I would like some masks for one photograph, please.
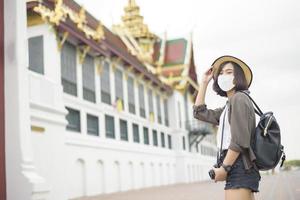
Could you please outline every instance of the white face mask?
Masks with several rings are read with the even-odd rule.
[[[234,78],[233,74],[227,74],[225,75],[219,75],[218,78],[218,84],[221,89],[222,90],[226,92],[230,90],[236,86],[233,83]]]

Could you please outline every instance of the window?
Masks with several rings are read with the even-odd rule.
[[[98,117],[88,114],[87,115],[87,134],[90,135],[99,136],[99,128]]]
[[[171,135],[168,135],[168,148],[171,149],[172,149],[172,139]]]
[[[121,70],[117,69],[116,68],[115,75],[115,86],[116,100],[120,99],[121,100],[123,105],[124,105],[123,98],[124,100],[123,95],[123,74]]]
[[[168,126],[169,126],[169,118],[168,105],[168,101],[166,98],[164,101],[164,106],[165,120],[165,125]]]
[[[162,123],[161,114],[161,109],[160,100],[160,96],[158,95],[156,95],[156,99],[157,111],[158,123],[162,124],[160,123]]]
[[[68,109],[68,115],[67,113],[66,118],[68,122],[68,123],[66,127],[66,129],[72,131],[79,132],[81,131],[80,120],[80,112],[77,110],[76,110],[66,107],[67,111]]]
[[[114,118],[112,117],[113,116],[105,115],[105,121],[106,137],[109,138],[115,138],[115,133]]]
[[[28,39],[28,47],[29,65],[29,69],[32,71],[42,74],[44,74],[44,66],[43,47],[43,36],[36,36],[38,37],[33,37]]]
[[[183,127],[182,126],[181,110],[180,103],[180,102],[179,101],[177,102],[178,108],[178,114],[179,124],[179,128]]]
[[[94,102],[96,101],[95,96],[95,75],[94,60],[92,56],[87,55],[85,58],[82,68],[83,89],[83,97],[84,99],[89,101]]]
[[[128,77],[127,82],[128,98],[128,102],[129,112],[135,114],[135,102],[134,87],[134,79],[132,77]]]
[[[139,90],[138,89],[139,93],[139,98],[140,112],[140,116],[145,118],[145,108],[144,93],[144,88],[142,84],[140,84],[138,88]]]
[[[110,74],[109,63],[105,61],[103,64],[103,70],[101,74],[101,101],[104,103],[111,104],[110,84]]]
[[[183,146],[183,150],[186,150],[186,146],[185,137],[184,135],[182,139]]]
[[[153,94],[151,89],[149,89],[148,92],[148,97],[149,109],[149,113],[152,113],[150,112],[154,113],[153,102]]]
[[[121,140],[128,141],[128,135],[127,122],[124,120],[120,120],[120,136]]]
[[[154,146],[158,146],[158,138],[157,131],[155,130],[152,131],[153,135],[153,144]]]
[[[185,128],[187,129],[188,128],[187,123],[189,119],[188,112],[188,93],[186,90],[184,97],[184,108],[185,116],[185,120],[186,124],[185,122]]]
[[[165,147],[165,135],[162,131],[161,133],[161,146],[164,147]]]
[[[149,144],[149,133],[148,128],[144,127],[143,128],[143,132],[144,140],[144,144],[150,145]]]
[[[74,96],[77,96],[77,80],[76,61],[76,47],[71,44],[67,42],[63,45],[61,52],[61,71],[62,79],[63,91]]]
[[[137,124],[133,124],[132,126],[133,130],[133,138],[134,142],[139,143],[140,141],[139,132],[139,128]]]

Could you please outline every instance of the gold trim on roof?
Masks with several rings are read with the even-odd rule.
[[[177,69],[185,69],[189,66],[185,64],[178,64],[180,65],[167,66],[163,66],[163,71],[165,71]]]
[[[64,4],[63,5],[63,0],[56,0],[54,10],[52,10],[48,8],[40,3],[35,7],[32,9],[36,12],[40,14],[43,20],[49,23],[53,24],[57,26],[63,21],[63,22],[69,17],[71,21],[72,21],[76,24],[77,28],[83,32],[88,39],[92,39],[96,41],[100,41],[100,40],[104,39],[104,32],[103,27],[100,21],[98,26],[95,30],[88,26],[86,16],[85,10],[82,6],[78,14],[77,12],[76,12]]]
[[[189,83],[197,90],[199,90],[199,87],[197,83],[188,76],[186,78]]]
[[[122,19],[122,24],[114,27],[115,32],[119,35],[128,48],[131,54],[135,56],[140,60],[146,63],[152,64],[153,62],[154,43],[158,38],[156,35],[150,32],[148,26],[144,23],[143,18],[140,14],[140,8],[136,4],[135,0],[129,0],[127,5],[124,9],[125,13]]]
[[[28,27],[32,26],[41,25],[39,24],[44,24],[45,22],[40,16],[36,14],[28,13],[27,16],[27,25]]]
[[[58,33],[55,33],[57,44],[58,50],[60,51],[61,50],[64,43],[67,39],[69,35],[69,32],[65,32],[64,31],[63,36],[61,39],[60,36],[59,37]]]
[[[126,28],[130,31],[134,38],[155,38],[156,36],[152,33],[149,30],[147,25],[143,23],[143,18],[140,14],[140,9],[137,5],[135,1],[136,0],[129,0],[128,5],[124,8],[125,14],[122,18],[123,23]]]
[[[78,47],[79,61],[80,64],[83,64],[86,56],[90,49],[90,46],[87,45],[85,46],[81,49],[82,48]]]
[[[195,81],[193,80],[188,76],[175,76],[175,78],[172,74],[168,77],[160,77],[160,80],[166,84],[167,84],[173,87],[174,89],[179,90],[186,89],[184,88],[188,85],[186,84],[191,84],[191,86],[197,90],[199,89],[199,87]]]

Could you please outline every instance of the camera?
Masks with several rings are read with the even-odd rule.
[[[215,173],[213,169],[211,169],[208,173],[211,179],[214,180],[215,178]]]
[[[223,160],[225,156],[227,151],[225,150],[226,151],[222,151],[219,156],[219,154],[218,153],[217,162],[215,165],[213,165],[214,168],[218,168],[221,167],[222,163]],[[208,173],[211,179],[214,180],[215,178],[215,173],[213,169],[210,169]]]
[[[210,169],[208,173],[210,177],[213,181],[215,178],[215,173],[213,169],[211,169],[211,171]],[[218,168],[222,165],[221,164],[218,160],[217,164],[216,164],[212,167],[216,168]]]

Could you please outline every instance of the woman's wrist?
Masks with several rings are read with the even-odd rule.
[[[221,168],[223,168],[227,174],[231,169],[232,167],[232,165],[227,165],[223,163],[222,162]]]
[[[209,81],[205,80],[201,80],[200,83],[208,85]]]
[[[202,80],[201,79],[200,84],[207,86],[209,83],[210,82],[206,80]]]

